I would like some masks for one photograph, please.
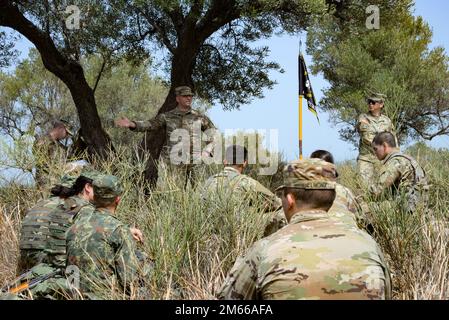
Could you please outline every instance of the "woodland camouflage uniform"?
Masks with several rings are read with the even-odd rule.
[[[106,208],[97,208],[93,213],[79,216],[67,233],[67,266],[73,265],[80,269],[80,290],[85,297],[95,299],[101,297],[101,289],[110,294],[111,286],[118,284],[122,290],[128,292],[136,278],[136,272],[138,268],[138,258],[136,254],[136,246],[128,226],[121,222]],[[94,181],[94,189],[95,199],[111,201],[117,196],[122,195],[122,188],[117,178],[113,176],[105,176]]]
[[[250,248],[245,256],[238,259],[225,280],[217,297],[223,299],[382,299],[391,298],[390,277],[382,253],[373,239],[363,231],[330,216],[327,212],[319,210],[299,211],[293,215],[288,225],[272,235],[257,242]],[[328,176],[329,172],[335,171],[335,166],[320,159],[309,159],[292,162],[284,168],[284,187],[310,189],[335,189],[335,183]]]
[[[70,290],[68,286],[64,275],[64,271],[66,264],[66,232],[72,224],[78,214],[88,214],[93,212],[94,208],[92,204],[79,196],[77,195],[65,199],[57,197],[50,198],[52,204],[58,201],[58,205],[55,207],[49,204],[42,206],[48,200],[43,200],[30,210],[25,217],[22,226],[20,246],[21,252],[21,256],[19,262],[19,274],[28,273],[27,278],[32,280],[40,276],[55,273],[52,277],[40,283],[29,291],[33,299],[58,299],[67,298]],[[61,178],[61,185],[67,187],[71,187],[77,177],[66,175]],[[100,172],[93,170],[85,170],[81,175],[93,180],[101,176]]]
[[[45,263],[53,267],[64,267],[66,259],[65,250],[66,245],[65,240],[65,233],[72,223],[75,217],[81,210],[88,212],[95,210],[93,205],[79,196],[77,195],[65,199],[58,197],[52,197],[40,201],[32,208],[27,212],[22,222],[20,244],[19,244],[21,255],[19,261],[19,274],[40,263]],[[65,187],[70,188],[76,180],[77,176],[64,175],[61,179],[61,185]],[[85,170],[82,175],[93,180],[100,176],[99,172],[92,170]]]

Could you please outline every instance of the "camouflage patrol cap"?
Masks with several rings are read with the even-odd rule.
[[[123,193],[123,188],[119,180],[116,176],[110,175],[102,175],[102,176],[94,180],[93,185],[94,193],[96,199],[111,200],[119,196]]]
[[[291,188],[308,189],[327,189],[331,190],[335,189],[336,170],[335,165],[320,159],[312,158],[314,159],[306,159],[293,161],[284,167],[283,174],[284,184],[275,190],[277,191],[287,187]]]
[[[175,94],[178,96],[192,96],[194,95],[192,89],[190,87],[186,86],[181,86],[176,88],[175,89]]]
[[[105,175],[102,173],[90,167],[84,167],[80,174],[80,176],[83,176],[94,181],[103,176]]]
[[[367,95],[366,100],[367,102],[371,101],[378,102],[384,102],[386,98],[386,95],[379,93],[371,93]]]
[[[67,188],[71,188],[75,182],[77,180],[78,176],[66,174],[65,174],[60,178],[59,185],[60,185]]]

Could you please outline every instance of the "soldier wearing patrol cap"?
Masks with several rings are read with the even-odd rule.
[[[292,162],[286,166],[283,172],[284,178],[284,185],[280,187],[284,212],[289,224],[274,234],[257,242],[250,248],[245,256],[238,259],[226,278],[218,295],[221,299],[381,299],[391,298],[390,277],[380,249],[369,235],[353,226],[331,217],[327,212],[335,199],[335,166],[320,159],[306,159]]]
[[[368,104],[369,112],[360,115],[357,124],[357,130],[360,136],[359,153],[357,160],[358,171],[363,182],[368,186],[373,185],[375,168],[380,165],[380,163],[373,152],[371,145],[373,139],[376,134],[382,132],[389,132],[395,135],[395,129],[393,123],[387,116],[382,114],[382,109],[383,109],[386,96],[379,93],[371,93],[367,96],[366,100]]]
[[[136,246],[129,228],[114,216],[122,194],[123,189],[117,177],[109,175],[105,175],[94,181],[93,185],[96,210],[92,213],[79,216],[67,233],[67,266],[77,266],[80,271],[80,292],[87,298],[96,299],[101,298],[101,293],[96,291],[103,289],[109,294],[112,286],[112,279],[116,279],[120,287],[128,292],[136,279],[136,273],[138,269],[138,258],[136,254]]]
[[[184,86],[175,88],[177,107],[167,112],[159,114],[153,119],[146,121],[131,121],[125,117],[115,120],[116,126],[129,129],[135,131],[144,132],[148,130],[158,130],[165,129],[165,143],[162,149],[160,157],[169,168],[174,169],[181,169],[181,173],[185,174],[186,178],[185,183],[194,175],[194,161],[211,155],[211,147],[207,147],[201,150],[197,150],[193,147],[202,145],[201,137],[201,133],[209,129],[215,129],[214,125],[208,117],[191,108],[192,101],[194,94],[190,87]],[[176,129],[186,129],[190,138],[190,150],[189,159],[182,163],[177,163],[175,158],[177,155],[177,150],[172,148],[179,143],[179,136],[175,133],[175,139],[170,139]]]

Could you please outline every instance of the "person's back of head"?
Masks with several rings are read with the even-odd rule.
[[[385,143],[392,148],[396,148],[397,147],[396,142],[396,140],[393,134],[389,132],[380,132],[382,133],[377,133],[372,142],[373,145],[381,145]]]
[[[95,179],[93,183],[94,197],[94,203],[97,208],[106,208],[115,209],[120,201],[120,197],[123,192],[123,188],[119,180],[116,176],[110,175],[104,175],[96,179]]]
[[[283,189],[283,196],[288,199],[289,195],[293,197],[297,210],[321,210],[328,211],[332,205],[336,195],[335,190],[336,169],[333,164],[320,159],[305,159],[291,162],[283,170],[284,185],[280,186],[277,190]],[[284,212],[292,209],[284,207]]]
[[[243,166],[247,163],[248,159],[248,153],[247,149],[243,146],[237,145],[232,145],[227,147],[225,154],[225,162],[224,160],[225,165],[232,166]]]
[[[335,163],[334,160],[333,156],[329,151],[323,150],[317,150],[311,153],[310,158],[314,158],[321,159],[325,161],[333,164]]]

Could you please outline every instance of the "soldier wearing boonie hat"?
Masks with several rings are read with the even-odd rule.
[[[320,159],[306,159],[291,162],[283,169],[284,185],[277,189],[283,190],[282,201],[285,214],[289,224],[270,236],[258,241],[249,249],[244,257],[238,258],[224,282],[218,294],[221,299],[253,300],[290,299],[348,299],[352,300],[367,299],[389,299],[391,294],[390,276],[379,247],[369,235],[351,225],[329,216],[327,212],[331,206],[335,197],[335,166]]]
[[[387,97],[383,93],[369,92],[366,96],[366,101],[368,105],[369,111],[359,116],[356,128],[360,135],[359,150],[357,161],[358,172],[362,181],[367,187],[373,184],[375,180],[375,170],[380,164],[373,151],[371,145],[372,141],[377,133],[384,132],[389,132],[395,135],[395,129],[393,123],[386,115],[382,114],[385,100]]]

